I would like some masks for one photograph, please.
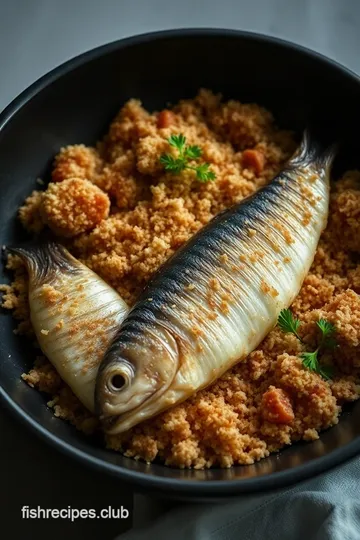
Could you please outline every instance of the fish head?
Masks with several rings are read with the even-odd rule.
[[[161,397],[171,384],[178,370],[179,358],[177,343],[171,332],[160,326],[154,324],[146,326],[139,331],[133,331],[128,328],[121,329],[105,356],[98,372],[95,391],[96,411],[103,425],[105,432],[109,434],[118,434],[146,419],[157,414],[161,401]]]

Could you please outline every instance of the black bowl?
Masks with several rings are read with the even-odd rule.
[[[38,188],[36,178],[48,178],[50,161],[61,146],[73,143],[94,143],[105,131],[110,121],[121,105],[131,97],[140,98],[148,109],[159,109],[181,98],[193,96],[200,87],[206,87],[235,99],[260,103],[271,109],[281,125],[299,131],[310,124],[317,129],[319,138],[339,140],[342,144],[337,170],[358,165],[358,131],[360,112],[360,81],[356,76],[328,59],[305,49],[273,38],[233,31],[201,29],[173,31],[144,35],[103,46],[69,61],[41,79],[24,92],[1,114],[0,122],[0,244],[14,244],[26,238],[16,219],[17,210],[31,190]],[[24,370],[31,367],[34,355],[26,341],[13,335],[14,322],[10,314],[0,314],[0,396],[18,418],[58,449],[91,466],[131,483],[134,488],[156,492],[179,498],[209,499],[276,488],[302,480],[337,465],[355,455],[360,449],[360,403],[355,405],[342,415],[339,425],[325,432],[317,442],[297,444],[254,465],[204,471],[180,470],[134,461],[95,445],[62,420],[56,419],[46,405],[46,398],[25,384],[20,377]],[[9,278],[2,267],[0,283]]]

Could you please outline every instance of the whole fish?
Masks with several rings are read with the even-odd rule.
[[[272,182],[238,204],[219,214],[196,234],[159,269],[123,322],[116,337],[105,355],[98,372],[96,386],[96,409],[108,434],[118,434],[172,406],[183,401],[196,392],[212,383],[226,371],[253,351],[276,324],[279,313],[293,302],[313,261],[320,235],[326,226],[329,206],[329,174],[335,151],[320,152],[306,132],[299,148],[285,168]]]
[[[60,244],[50,242],[44,244],[18,248],[7,248],[9,252],[18,255],[25,262],[29,276],[29,295],[30,317],[39,345],[62,379],[67,383],[78,398],[90,411],[94,412],[94,395],[97,370],[103,356],[115,335],[128,310],[128,306],[117,293],[98,276],[74,257]]]

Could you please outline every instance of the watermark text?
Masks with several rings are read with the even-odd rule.
[[[129,510],[123,506],[116,508],[109,507],[99,510],[91,509],[80,509],[69,507],[59,509],[53,508],[53,509],[38,507],[31,507],[26,505],[21,508],[21,517],[24,519],[69,519],[70,521],[74,521],[78,519],[127,519],[129,516]]]

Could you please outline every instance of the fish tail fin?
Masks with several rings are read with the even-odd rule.
[[[300,166],[315,161],[319,166],[328,170],[330,169],[339,149],[338,143],[333,143],[329,145],[325,146],[319,142],[319,140],[315,137],[310,129],[306,128],[303,133],[302,139],[299,146],[291,160],[291,165]]]
[[[59,270],[74,271],[75,267],[73,260],[75,260],[63,245],[50,241],[42,243],[32,243],[24,245],[14,246],[7,246],[3,249],[10,254],[19,256],[24,263],[29,274],[38,283],[51,278]]]

